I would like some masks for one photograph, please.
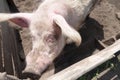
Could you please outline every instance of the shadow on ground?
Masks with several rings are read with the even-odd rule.
[[[78,47],[77,47],[73,44],[66,45],[66,46],[63,51],[61,55],[55,60],[55,72],[58,72],[63,69],[83,59],[93,54],[94,50],[95,52],[97,47],[96,44],[96,39],[102,39],[104,38],[103,33],[102,25],[101,25],[95,20],[91,18],[87,18],[86,22],[85,23],[81,29],[79,30],[81,31],[79,31],[82,37],[82,44]]]

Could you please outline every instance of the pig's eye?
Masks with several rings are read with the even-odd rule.
[[[46,37],[46,41],[49,43],[50,41],[50,43],[54,43],[56,40],[54,35],[51,34]]]

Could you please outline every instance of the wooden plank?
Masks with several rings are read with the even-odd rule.
[[[6,72],[2,72],[4,73],[0,73],[0,80],[7,80],[5,79],[10,80],[21,80],[16,77],[15,76],[6,74]],[[26,78],[26,80],[27,80],[27,79]]]
[[[13,57],[14,61],[13,59],[14,63],[15,71],[17,76],[20,78],[22,77],[22,70],[23,68],[21,60],[19,54],[20,53],[18,48],[17,43],[16,36],[13,34],[15,34],[15,30],[13,29],[11,29],[11,35],[12,33],[11,39],[12,41],[10,42],[15,44],[14,45],[13,44],[11,48]],[[24,62],[24,61],[23,60],[23,62]]]
[[[2,28],[1,26],[2,34],[2,43],[3,51],[4,61],[4,65],[5,71],[9,74],[13,75],[13,69],[12,64],[12,60],[10,48],[11,47],[9,39],[10,39],[10,37],[9,33],[10,34],[8,27],[7,29],[8,24],[5,22],[3,23],[1,23]],[[6,0],[0,0],[0,12],[9,12],[9,9],[7,3],[6,5]],[[8,35],[9,35],[9,36],[8,36]]]
[[[20,36],[17,30],[14,29],[10,27],[11,26],[7,24],[3,24],[2,31],[3,42],[3,46],[4,58],[5,58],[4,60],[5,64],[4,62],[6,72],[10,74],[18,76],[20,79],[22,76],[22,71],[25,65],[25,61],[23,48],[22,47],[20,37],[18,40],[18,36],[19,38]],[[7,0],[8,4],[9,4],[9,8],[7,7],[4,9],[3,10],[2,12],[8,12],[12,11],[13,12],[18,12],[18,11],[15,6],[12,0]],[[6,1],[2,1],[4,0],[0,1],[4,3],[1,3],[4,4],[4,6],[5,8],[5,4],[6,6],[8,6],[6,2]],[[10,10],[8,9],[10,8]],[[9,68],[8,66],[9,64]],[[3,5],[1,6],[2,7]],[[6,27],[7,26],[9,27]],[[11,61],[8,61],[9,60]]]
[[[20,36],[18,30],[14,29],[11,29],[12,36],[11,37],[11,38],[13,42],[11,43],[15,43],[14,44],[11,49],[12,49],[12,51],[14,66],[16,75],[20,78],[22,78],[22,70],[24,69],[25,65],[25,57],[22,45],[22,40],[21,42]],[[17,12],[19,12],[13,1],[14,0],[7,0],[10,10],[12,13]]]
[[[19,11],[15,5],[13,1],[14,0],[7,0],[7,1],[10,11],[16,13],[14,12],[19,12]]]
[[[19,32],[19,30],[15,29],[14,30],[14,31],[16,39],[17,46],[19,57],[23,60],[25,60],[25,56],[22,44],[22,42]],[[15,5],[13,1],[14,0],[7,0],[8,4],[9,7],[11,12],[14,13],[19,12],[19,11]]]
[[[1,39],[1,30],[0,32],[0,72],[3,72],[4,71],[3,64],[3,58],[2,55],[3,55],[2,52],[1,48],[2,50]]]
[[[11,53],[12,55],[11,48],[12,44],[10,39],[11,35],[10,30],[9,32],[8,24],[6,23],[2,23],[2,28],[1,26],[2,32],[2,42],[4,57],[4,63],[5,71],[9,74],[14,75],[13,68],[12,60],[12,56]]]
[[[88,72],[101,64],[110,59],[114,57],[114,54],[120,50],[120,38],[119,40],[115,42],[115,43],[108,47],[102,50],[96,54],[95,54],[80,61],[67,68],[63,70],[48,78],[47,80],[75,80],[84,74]]]
[[[7,24],[9,23],[2,23],[2,29],[1,27],[2,31],[3,44],[2,44],[3,46],[4,60],[5,71],[9,74],[18,76],[20,79],[22,75],[22,71],[25,66],[25,58],[23,49],[21,43],[20,36],[17,30],[14,29],[10,27],[11,26]],[[0,8],[1,8],[1,12],[10,12],[10,11],[6,2],[7,1],[5,0],[1,0],[0,4],[1,3],[2,4]],[[12,0],[8,0],[10,1],[6,0],[8,1],[9,5],[12,12],[18,12],[18,11],[15,7],[15,5],[13,5],[13,1]]]

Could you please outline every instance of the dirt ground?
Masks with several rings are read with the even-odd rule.
[[[116,15],[119,11],[120,13],[120,0],[101,0],[101,1],[95,8],[91,13],[89,17],[90,17],[87,21],[86,19],[86,23],[83,28],[84,31],[80,30],[82,34],[82,32],[83,32],[86,33],[86,34],[83,35],[82,38],[83,36],[83,43],[85,39],[89,39],[87,38],[85,37],[89,37],[84,35],[89,35],[89,33],[94,35],[98,34],[100,34],[96,37],[103,40],[105,40],[111,37],[112,36],[116,35],[116,34],[120,33],[120,21],[117,17]],[[16,4],[18,8],[21,12],[31,12],[36,9],[39,3],[39,0],[14,0],[14,1]],[[21,34],[24,50],[26,54],[31,50],[31,40],[30,36],[29,31],[28,29],[22,29],[20,32]],[[94,26],[95,28],[97,24],[97,28],[98,30],[98,26],[101,30],[97,31],[93,31],[95,30]],[[86,29],[86,25],[87,27],[87,34],[86,32],[85,31]],[[107,79],[100,79],[103,80],[109,80]]]

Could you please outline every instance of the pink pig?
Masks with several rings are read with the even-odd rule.
[[[60,53],[64,47],[66,43],[69,43],[74,42],[78,47],[81,43],[81,37],[77,30],[78,30],[82,27],[80,25],[82,24],[89,12],[93,4],[92,4],[94,0],[44,0],[39,6],[36,11],[35,11],[31,13],[16,13],[12,14],[4,13],[0,13],[0,22],[4,21],[9,20],[22,27],[24,27],[29,28],[31,33],[32,39],[33,44],[32,49],[28,55],[26,57],[26,67],[24,71],[25,72],[33,73],[34,74],[41,75],[41,74],[51,63]]]

